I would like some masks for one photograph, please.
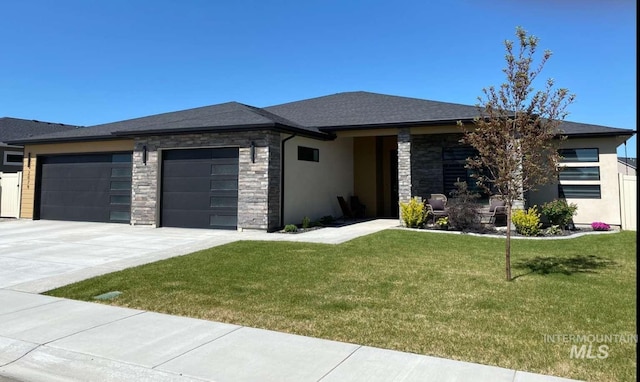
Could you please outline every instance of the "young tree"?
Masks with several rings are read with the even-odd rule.
[[[563,87],[554,91],[554,80],[547,79],[545,89],[535,91],[532,85],[553,53],[548,50],[544,52],[537,67],[534,61],[539,39],[527,33],[523,28],[517,26],[516,33],[520,51],[514,53],[514,43],[508,40],[504,42],[506,50],[506,67],[502,70],[506,75],[506,82],[496,88],[492,86],[483,90],[484,96],[478,98],[479,117],[475,118],[473,126],[465,126],[462,122],[458,122],[464,133],[462,142],[471,145],[478,151],[478,155],[467,160],[467,167],[476,169],[477,183],[490,192],[499,194],[506,203],[507,211],[507,232],[505,254],[507,280],[511,280],[510,254],[511,224],[512,208],[516,202],[521,201],[524,193],[557,178],[559,156],[557,148],[562,137],[559,126],[567,114],[565,110],[576,97]]]

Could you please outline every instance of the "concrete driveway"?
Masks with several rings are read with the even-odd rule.
[[[136,227],[118,224],[52,221],[13,220],[0,222],[0,288],[26,292],[39,293],[80,280],[138,265],[176,256],[254,236],[235,232],[191,229]]]
[[[243,232],[218,230],[140,227],[123,224],[56,221],[6,220],[0,221],[0,289],[39,293],[99,275],[188,253],[240,240],[299,241],[315,243],[336,244],[399,225],[396,219],[379,219],[337,228],[325,228],[296,235],[248,231]]]

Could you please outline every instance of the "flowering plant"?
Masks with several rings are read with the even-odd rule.
[[[609,231],[610,229],[610,225],[603,222],[593,222],[591,225],[592,229],[595,231]]]
[[[442,217],[438,219],[435,224],[439,227],[441,228],[445,228],[448,227],[449,224],[448,217]]]

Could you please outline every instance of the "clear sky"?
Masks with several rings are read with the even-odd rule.
[[[516,25],[540,38],[540,53],[546,48],[554,52],[539,79],[554,78],[558,86],[569,88],[577,97],[566,120],[635,130],[637,121],[636,0],[382,0],[254,0],[35,0],[7,1],[0,1],[0,115],[86,126],[231,101],[236,101],[260,107],[342,92],[359,90],[474,105],[483,88],[503,83],[504,39],[514,40]],[[635,136],[627,143],[627,156],[637,157]]]

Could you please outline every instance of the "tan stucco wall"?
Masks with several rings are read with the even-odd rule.
[[[23,172],[23,182],[21,201],[21,218],[32,219],[34,211],[36,172],[38,156],[56,154],[93,153],[116,151],[132,151],[134,147],[134,140],[110,140],[108,141],[78,142],[50,144],[41,144],[25,145],[24,149]],[[29,154],[32,156],[29,164]]]
[[[376,137],[358,137],[353,139],[354,163],[353,161],[354,173],[354,193],[367,208],[367,216],[378,216],[377,205],[376,163]]]
[[[300,137],[296,137],[285,142],[284,191],[284,219],[283,224],[300,224],[306,215],[313,221],[327,215],[338,217],[342,215],[336,196],[343,196],[348,202],[348,197],[353,194],[353,138],[338,138],[332,141],[323,141]],[[298,146],[302,146],[319,149],[319,162],[315,162],[298,160]],[[283,139],[287,137],[283,135]]]
[[[605,137],[598,139],[587,139],[583,138],[569,139],[563,142],[561,148],[599,148],[599,162],[581,162],[565,163],[561,165],[578,167],[583,166],[600,166],[600,181],[563,181],[562,184],[599,184],[601,188],[601,199],[579,199],[567,198],[567,203],[575,203],[578,207],[574,222],[579,225],[588,225],[595,221],[600,221],[615,225],[621,225],[619,194],[617,148],[619,144],[616,138]],[[528,205],[540,205],[546,201],[550,201],[558,197],[557,184],[542,186],[539,191],[529,193]]]

